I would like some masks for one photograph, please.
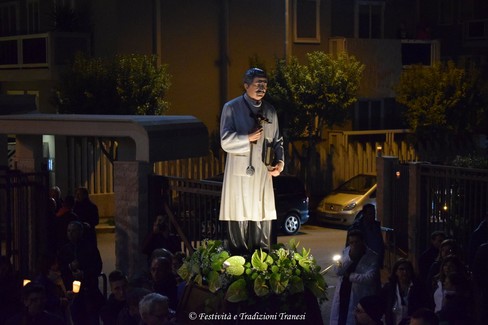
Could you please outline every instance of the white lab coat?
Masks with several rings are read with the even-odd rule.
[[[261,105],[264,114],[271,122],[270,124],[265,123],[263,135],[254,145],[249,142],[248,135],[255,127],[255,120],[250,115],[249,107],[243,102],[249,98],[245,95],[235,98],[223,106],[220,128],[221,146],[227,154],[223,185],[219,220],[224,221],[263,221],[276,219],[276,214],[272,178],[263,161],[263,143],[265,139],[273,145],[274,161],[284,161],[283,141],[279,134],[278,119],[276,112],[272,105],[263,101]],[[255,170],[254,175],[250,176],[246,174],[246,170],[250,164],[251,149],[252,151],[252,165]],[[255,113],[259,110],[249,102],[250,107]]]

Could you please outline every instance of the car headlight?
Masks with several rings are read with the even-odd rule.
[[[347,205],[343,208],[344,211],[348,211],[354,209],[356,206],[357,205],[356,202],[352,202],[354,203],[351,203]]]

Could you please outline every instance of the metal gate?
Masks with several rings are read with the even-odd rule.
[[[9,258],[12,262],[15,270],[24,276],[28,276],[32,270],[34,270],[39,256],[47,247],[47,231],[46,206],[48,195],[48,173],[23,173],[6,169],[0,170],[0,254]]]
[[[428,247],[431,233],[436,230],[442,230],[451,238],[455,239],[459,246],[461,257],[467,253],[470,236],[488,211],[488,170],[428,164],[429,163],[410,163],[402,164],[397,161],[390,166],[385,163],[382,168],[384,173],[390,175],[381,192],[388,194],[382,196],[384,202],[377,202],[383,206],[384,219],[388,221],[382,225],[392,229],[391,240],[388,244],[394,247],[396,256],[409,256],[414,264],[419,254]],[[380,181],[379,186],[383,185]]]
[[[420,165],[420,193],[418,193],[420,201],[420,217],[417,224],[422,229],[426,229],[421,233],[426,237],[435,230],[444,230],[449,237],[456,239],[462,255],[467,252],[470,235],[488,212],[488,170],[463,168],[429,165]],[[429,239],[419,236],[419,249],[425,249]]]

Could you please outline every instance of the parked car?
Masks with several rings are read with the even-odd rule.
[[[277,220],[281,231],[286,235],[293,235],[297,233],[302,225],[308,221],[309,217],[309,198],[303,182],[295,176],[283,174],[273,178],[273,183],[276,209],[277,211]],[[207,179],[213,181],[223,182],[223,174]]]
[[[375,175],[365,174],[358,174],[341,185],[319,202],[316,211],[316,217],[318,221],[332,224],[348,226],[352,224],[359,216],[364,205],[370,203],[376,206],[376,193],[377,183]]]

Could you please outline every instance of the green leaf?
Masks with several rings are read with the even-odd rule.
[[[225,295],[225,299],[230,302],[234,302],[235,303],[244,301],[248,299],[248,292],[246,282],[244,279],[238,279],[229,286]]]
[[[240,256],[232,256],[224,261],[225,266],[224,266],[226,274],[227,273],[235,276],[239,276],[243,274],[245,270],[244,266],[245,262],[245,261],[244,257]]]
[[[197,274],[195,277],[194,282],[201,286],[203,286],[203,278],[201,274]]]
[[[222,251],[222,252],[218,254],[211,257],[212,265],[212,269],[216,271],[220,271],[223,267],[223,264],[225,260],[229,258],[229,253],[226,251]]]
[[[184,280],[188,282],[191,276],[191,272],[189,263],[183,263],[179,269],[177,270],[177,274]]]
[[[281,248],[277,250],[276,253],[277,256],[279,261],[286,261],[288,257],[288,251],[286,250],[287,249]]]
[[[307,281],[306,285],[305,285],[316,297],[320,298],[325,297],[326,293],[326,288],[327,288],[325,280],[320,274],[319,274],[314,277],[313,281]]]
[[[304,284],[302,279],[298,276],[294,276],[290,279],[289,284],[289,288],[290,294],[294,294],[296,293],[303,292],[304,290]]]
[[[269,292],[269,286],[267,285],[265,277],[261,275],[259,275],[254,281],[254,291],[257,296],[261,297],[267,295]]]
[[[251,259],[251,263],[253,267],[260,271],[265,271],[268,269],[268,265],[273,263],[273,260],[271,256],[270,256],[265,252],[264,252],[260,249],[261,250],[256,250],[253,254]]]
[[[277,273],[273,273],[270,278],[269,283],[270,281],[270,286],[273,292],[277,294],[281,294],[285,291],[289,281],[284,279],[282,279],[281,274]]]
[[[214,293],[220,289],[222,285],[222,283],[218,272],[216,271],[210,271],[207,277],[208,285],[209,290],[213,293]]]

